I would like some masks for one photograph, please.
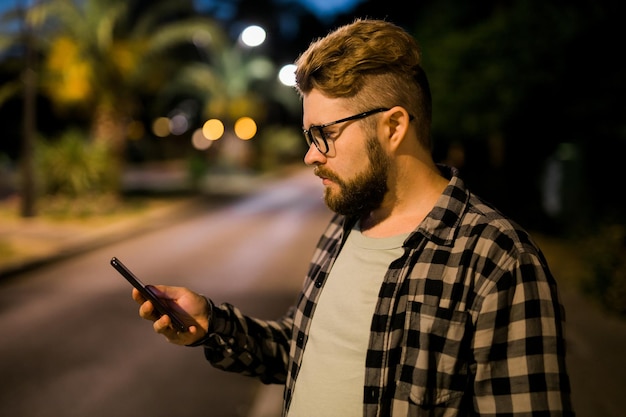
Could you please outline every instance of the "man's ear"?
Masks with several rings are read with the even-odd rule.
[[[395,106],[384,113],[385,116],[384,121],[385,135],[391,150],[396,150],[402,143],[408,132],[410,123],[411,122],[409,113],[402,106]]]

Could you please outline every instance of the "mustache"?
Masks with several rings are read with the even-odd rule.
[[[326,178],[334,182],[338,183],[341,181],[337,174],[329,170],[324,167],[316,166],[313,171],[315,175],[322,178]]]

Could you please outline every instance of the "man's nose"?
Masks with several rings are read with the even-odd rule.
[[[304,161],[306,165],[317,165],[326,162],[326,156],[318,150],[318,148],[312,143],[306,153],[304,157]]]

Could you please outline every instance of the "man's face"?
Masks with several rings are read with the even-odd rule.
[[[374,136],[366,139],[368,163],[364,171],[356,174],[350,178],[341,178],[324,165],[318,165],[313,173],[323,178],[327,178],[337,184],[338,188],[326,187],[324,195],[325,202],[330,209],[337,213],[345,215],[364,215],[375,209],[379,208],[388,190],[387,183],[389,164],[389,157],[385,155],[381,146],[376,137]]]
[[[363,120],[354,120],[329,127],[326,135],[330,143],[330,151],[326,154],[321,153],[314,145],[310,146],[304,161],[309,165],[315,165],[314,173],[322,179],[325,186],[324,198],[326,203],[331,210],[344,215],[363,215],[380,206],[387,192],[387,180],[390,161],[374,132],[365,128]],[[355,111],[346,100],[329,98],[314,90],[303,99],[304,118],[303,125],[306,130],[312,125],[320,125],[353,115]]]

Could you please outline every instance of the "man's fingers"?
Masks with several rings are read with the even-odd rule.
[[[188,343],[184,341],[190,336],[188,335],[186,336],[178,331],[172,327],[171,322],[168,316],[164,315],[153,323],[153,327],[156,333],[163,335],[169,342],[182,345]]]
[[[139,309],[139,313],[140,317],[141,317],[148,320],[155,321],[159,319],[159,315],[154,308],[151,302],[149,301],[144,301],[141,305]]]
[[[132,294],[131,292],[132,297],[137,303],[142,304],[146,301],[146,300],[136,288],[132,288]]]
[[[161,317],[154,321],[153,327],[156,332],[162,334],[166,335],[175,332],[171,327],[171,321],[168,316],[161,316]]]
[[[188,333],[189,331],[183,332],[173,327],[171,319],[168,315],[163,315],[154,321],[153,327],[156,332],[168,336],[173,336],[180,335],[184,333]],[[194,333],[198,331],[195,329]]]

